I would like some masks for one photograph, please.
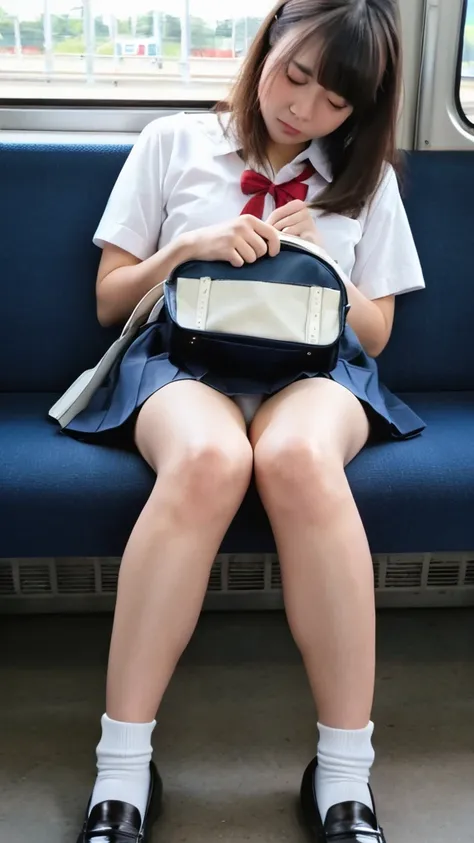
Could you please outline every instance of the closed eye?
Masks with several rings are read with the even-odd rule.
[[[333,101],[328,98],[328,101],[331,106],[335,109],[341,111],[347,108],[348,104],[346,103],[342,104],[333,102]]]
[[[293,60],[287,69],[286,74],[288,80],[292,85],[301,86],[307,84],[309,78],[314,76],[308,68],[304,67]],[[347,108],[349,104],[346,102],[341,103],[339,102],[334,102],[330,97],[331,92],[328,92],[328,103],[336,110],[341,111]],[[298,73],[304,78],[298,77],[295,78],[294,71],[295,66]],[[334,97],[334,92],[331,93]]]
[[[306,79],[302,80],[298,80],[293,77],[290,73],[287,72],[287,78],[290,82],[291,83],[298,86],[305,85],[307,81]]]
[[[311,78],[312,74],[310,70],[300,65],[293,60],[289,64],[286,69],[287,78],[292,84],[300,86],[306,84],[309,78]]]

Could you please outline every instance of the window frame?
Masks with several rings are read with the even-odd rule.
[[[467,150],[472,151],[474,140],[474,127],[467,122],[463,111],[460,107],[460,65],[461,46],[464,42],[464,31],[461,27],[461,23],[464,19],[465,0],[425,0],[421,66],[415,140],[415,149],[430,151],[450,150],[454,151]]]
[[[474,131],[474,115],[471,121],[465,112],[461,97],[463,56],[465,44],[467,17],[469,4],[469,0],[464,0],[461,19],[460,33],[459,38],[458,57],[455,84],[455,102],[458,113],[462,121],[469,130]]]
[[[74,101],[63,99],[52,99],[10,100],[0,99],[0,140],[2,131],[17,132],[64,132],[139,133],[149,122],[158,117],[181,111],[207,111],[216,105],[217,99],[208,101],[187,99],[177,100],[157,100],[141,104],[136,101],[101,100],[97,102],[91,101]]]

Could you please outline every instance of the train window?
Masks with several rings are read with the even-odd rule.
[[[211,101],[225,96],[256,31],[272,5],[272,0],[239,0],[237,17],[233,0],[151,0],[137,3],[132,0],[0,0],[0,100],[7,100],[122,101],[134,102]]]
[[[464,30],[462,34],[461,45],[462,53],[460,63],[461,67],[460,74],[460,83],[459,96],[461,109],[464,117],[471,125],[474,125],[474,0],[465,0],[465,10],[463,18]]]

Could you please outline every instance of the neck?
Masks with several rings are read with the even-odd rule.
[[[309,143],[305,143],[292,145],[284,145],[278,144],[270,140],[267,149],[267,157],[275,175],[287,164],[294,160],[294,158],[310,145]]]

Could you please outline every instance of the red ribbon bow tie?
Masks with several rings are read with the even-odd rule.
[[[261,219],[263,216],[266,194],[270,193],[275,199],[276,208],[281,207],[291,201],[297,199],[305,201],[308,190],[308,185],[303,183],[315,173],[315,169],[309,161],[301,174],[288,182],[276,185],[266,177],[252,170],[244,170],[241,179],[241,189],[245,195],[254,194],[240,214],[251,214]]]

